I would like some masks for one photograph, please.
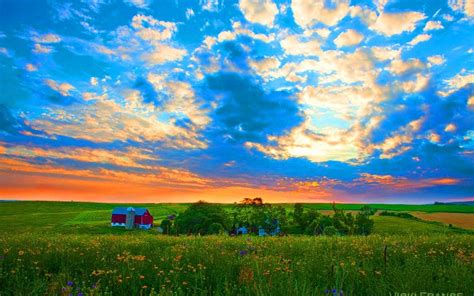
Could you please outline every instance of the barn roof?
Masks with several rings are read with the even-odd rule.
[[[125,215],[128,213],[128,209],[130,208],[135,210],[135,214],[136,216],[140,216],[144,215],[147,210],[146,208],[132,207],[117,207],[113,209],[112,214]]]

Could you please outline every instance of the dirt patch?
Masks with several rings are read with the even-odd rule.
[[[414,212],[409,212],[414,216],[424,220],[441,222],[447,224],[451,224],[455,226],[467,229],[474,229],[474,214],[464,213],[436,213]]]

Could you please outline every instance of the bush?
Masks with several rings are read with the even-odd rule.
[[[355,224],[356,230],[355,228],[355,233],[361,235],[368,235],[372,232],[374,225],[374,221],[369,218],[369,216],[362,214],[364,213],[359,213],[356,217]]]
[[[332,236],[336,235],[337,233],[338,235],[337,229],[333,226],[328,226],[324,228],[323,235]]]
[[[408,219],[419,220],[418,218],[414,216],[409,213],[403,212],[398,213],[396,212],[394,212],[384,211],[379,214],[382,216],[391,216]]]
[[[170,234],[172,225],[172,222],[170,220],[166,219],[161,222],[160,226],[163,230],[163,234]]]
[[[208,233],[211,234],[221,234],[225,232],[225,230],[221,223],[212,223],[209,227]]]

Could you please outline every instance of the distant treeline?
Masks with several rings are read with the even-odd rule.
[[[391,216],[408,219],[419,220],[421,220],[420,219],[416,217],[409,213],[403,212],[395,212],[383,211],[378,214],[381,216]]]
[[[279,205],[265,204],[261,198],[247,199],[235,204],[230,210],[225,210],[220,205],[208,203],[201,201],[193,204],[177,216],[171,215],[164,219],[160,226],[164,234],[198,234],[202,235],[227,233],[231,235],[245,234],[274,235],[299,234],[314,235],[367,235],[372,232],[374,223],[369,217],[377,211],[367,206],[362,207],[357,215],[339,210],[334,203],[332,207],[334,212],[333,216],[325,215],[313,209],[305,209],[302,204],[295,204],[292,211],[287,212],[285,208]]]

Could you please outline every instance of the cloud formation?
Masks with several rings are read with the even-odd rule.
[[[247,20],[254,23],[258,23],[267,26],[272,26],[275,18],[278,13],[278,9],[275,3],[271,0],[259,0],[255,1],[249,0],[239,0],[239,6],[242,12]]]
[[[246,196],[258,195],[269,201],[308,201],[431,202],[435,200],[472,198],[474,177],[474,108],[472,59],[473,49],[469,39],[473,27],[470,1],[455,0],[435,5],[422,5],[418,2],[400,3],[383,0],[371,2],[293,0],[287,3],[272,0],[228,2],[219,0],[206,0],[190,3],[136,0],[121,2],[108,1],[31,3],[31,10],[45,17],[39,19],[28,13],[16,16],[22,9],[20,4],[12,2],[6,13],[13,15],[0,34],[1,85],[0,104],[0,194],[9,198],[65,196],[86,200],[129,201],[190,201],[201,199],[232,202]]]

